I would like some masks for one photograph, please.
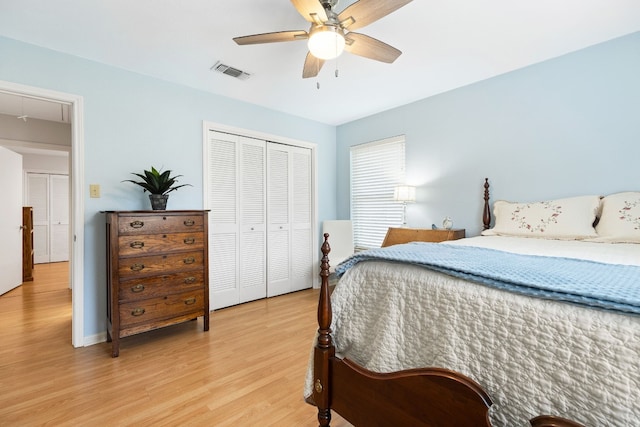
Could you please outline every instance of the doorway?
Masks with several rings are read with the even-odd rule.
[[[83,163],[84,153],[83,116],[83,98],[79,96],[0,80],[0,94],[5,94],[18,96],[26,100],[40,100],[67,106],[71,127],[71,146],[69,151],[70,209],[70,220],[69,224],[70,247],[69,280],[72,291],[72,344],[75,348],[84,346],[84,312],[83,308],[84,290],[83,278],[84,264],[84,208],[83,197],[84,167]],[[28,142],[19,144],[27,149],[36,150],[51,148],[42,143],[34,142]],[[2,140],[0,144],[12,149],[11,145],[16,142]]]

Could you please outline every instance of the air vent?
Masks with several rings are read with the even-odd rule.
[[[219,61],[211,67],[211,70],[242,80],[247,80],[250,76],[250,74],[236,68],[223,64]]]

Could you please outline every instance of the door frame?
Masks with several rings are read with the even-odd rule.
[[[70,233],[71,237],[70,272],[70,283],[72,290],[72,345],[79,348],[84,346],[84,217],[84,200],[82,196],[84,192],[84,142],[83,97],[76,95],[0,80],[0,91],[7,93],[56,102],[70,104],[71,129],[70,176],[71,182],[70,207]]]

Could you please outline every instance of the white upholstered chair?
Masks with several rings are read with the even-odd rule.
[[[329,254],[330,272],[333,273],[337,265],[354,253],[353,229],[351,220],[327,220],[323,222],[323,233],[330,233],[329,242],[331,249]]]

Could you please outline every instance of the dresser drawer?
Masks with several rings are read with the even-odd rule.
[[[119,255],[122,257],[133,256],[137,256],[149,254],[190,250],[201,250],[204,246],[204,237],[202,233],[195,232],[193,233],[168,233],[144,235],[126,235],[118,237]]]
[[[192,291],[183,293],[163,296],[144,300],[123,303],[119,305],[120,326],[124,328],[139,323],[147,322],[152,320],[171,317],[194,312],[203,314],[204,308],[204,299],[203,292]]]
[[[175,272],[197,270],[202,271],[204,264],[204,251],[193,251],[180,253],[140,257],[120,258],[118,272],[120,279],[131,279],[139,277],[144,277],[161,275]]]
[[[203,271],[199,270],[199,271],[174,273],[160,276],[154,276],[146,277],[135,280],[121,281],[119,288],[119,301],[124,302],[138,300],[199,289],[204,290],[205,284]]]
[[[120,235],[125,234],[149,234],[169,232],[189,232],[202,231],[204,222],[202,215],[163,215],[143,216],[132,215],[130,216],[122,216],[119,218],[118,225]]]

